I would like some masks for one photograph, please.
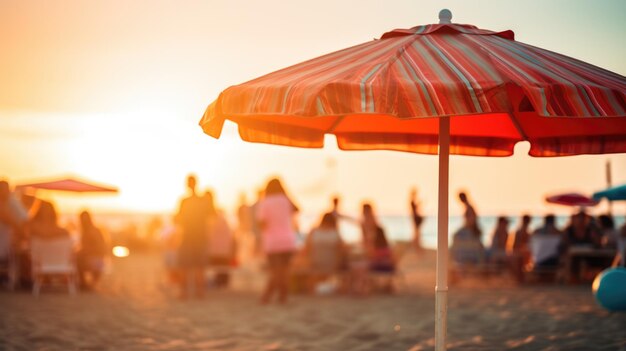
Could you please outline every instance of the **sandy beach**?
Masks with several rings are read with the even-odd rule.
[[[137,254],[113,261],[112,272],[105,277],[96,291],[71,297],[61,289],[46,289],[38,299],[25,292],[0,292],[0,342],[3,350],[414,350],[433,350],[434,271],[431,251],[422,261],[408,254],[400,267],[407,272],[406,281],[395,295],[373,295],[359,298],[344,296],[294,296],[286,306],[259,306],[257,288],[263,277],[248,273],[235,276],[233,288],[227,291],[210,291],[204,300],[178,301],[173,289],[165,285],[160,257],[156,254]],[[492,281],[482,286],[476,282],[467,281],[452,289],[450,295],[449,328],[449,350],[626,350],[626,314],[610,313],[596,306],[588,286],[541,286],[515,287],[504,281]]]

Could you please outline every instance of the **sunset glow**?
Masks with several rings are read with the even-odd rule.
[[[459,350],[626,350],[626,247],[626,0],[263,0],[0,0],[0,323],[0,349],[31,350]]]
[[[104,211],[172,212],[184,190],[184,177],[189,173],[198,174],[201,188],[216,188],[219,204],[232,210],[241,191],[247,193],[249,200],[269,175],[281,174],[297,200],[303,202],[305,211],[315,213],[327,207],[331,193],[342,193],[346,212],[356,212],[363,199],[374,200],[383,213],[405,213],[409,188],[419,186],[426,213],[434,213],[436,206],[436,157],[386,152],[340,152],[330,137],[324,150],[305,150],[243,143],[232,125],[226,125],[225,136],[219,142],[205,136],[197,125],[206,106],[223,89],[281,67],[371,39],[393,28],[435,22],[439,4],[402,2],[382,12],[374,2],[363,2],[358,14],[344,15],[341,8],[326,14],[324,4],[287,5],[277,2],[239,6],[230,2],[196,3],[192,6],[138,1],[121,12],[115,2],[93,6],[77,0],[62,6],[21,1],[0,4],[0,39],[6,48],[0,60],[0,119],[2,175],[14,183],[70,173],[117,186],[121,192],[115,197],[78,197],[53,195],[64,211],[75,211],[85,206]],[[520,144],[514,157],[506,159],[452,157],[450,189],[468,189],[483,213],[568,211],[544,204],[545,194],[562,191],[591,192],[605,188],[605,162],[611,160],[614,184],[626,182],[626,155],[582,156],[554,159],[534,159],[525,155],[529,146]],[[496,30],[512,29],[520,41],[561,52],[624,75],[625,47],[617,45],[623,32],[617,12],[582,3],[552,2],[544,10],[533,12],[534,23],[521,21],[519,13],[532,10],[512,2],[485,2],[497,16],[488,15],[461,1],[450,4],[457,20]],[[339,30],[312,21],[323,13],[329,22],[340,23]],[[280,20],[255,22],[259,12]],[[222,23],[227,18],[240,18],[236,25]],[[542,30],[548,24],[560,33]],[[581,26],[582,14],[590,15]],[[460,211],[453,201],[451,212]],[[249,41],[249,33],[255,33],[255,40]],[[281,10],[269,13],[268,7]],[[564,15],[551,16],[555,10]],[[145,13],[143,4],[152,9]]]

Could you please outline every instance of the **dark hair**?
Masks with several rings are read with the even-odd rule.
[[[281,194],[285,195],[285,191],[282,185],[282,184],[278,178],[272,178],[268,183],[265,190],[265,196],[267,196],[277,194]]]
[[[319,227],[330,228],[336,229],[337,227],[337,223],[336,216],[332,213],[325,213],[323,216],[321,221]]]
[[[499,216],[497,219],[498,223],[508,223],[509,221],[509,219],[505,216]]]
[[[461,201],[465,201],[467,200],[467,196],[465,192],[460,192],[459,191],[458,196]]]
[[[55,224],[57,223],[57,214],[53,204],[47,201],[41,201],[39,208],[35,215],[33,219],[35,221],[49,221]]]
[[[376,233],[374,243],[374,247],[378,249],[384,248],[388,248],[389,246],[385,233],[382,227],[378,226],[376,229]]]
[[[545,225],[554,225],[555,223],[555,215],[553,214],[548,214],[544,217],[544,221]]]
[[[604,228],[610,229],[614,229],[615,226],[613,218],[610,215],[604,214],[598,217],[599,222],[601,227]]]
[[[93,224],[90,213],[86,211],[82,211],[80,214],[80,218],[81,226],[84,230],[93,226]]]
[[[187,177],[187,187],[193,190],[196,188],[197,184],[197,179],[195,175],[193,174],[189,174]]]
[[[522,216],[522,223],[530,224],[528,223],[530,223],[532,219],[530,215],[526,214]]]
[[[86,211],[81,211],[79,219],[80,217],[81,236],[83,241],[87,239],[84,239],[88,237],[93,237],[94,231],[94,227],[92,219],[90,213]]]

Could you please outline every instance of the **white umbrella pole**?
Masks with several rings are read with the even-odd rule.
[[[447,309],[448,279],[448,206],[449,180],[449,160],[450,138],[450,117],[439,117],[439,170],[438,209],[438,228],[437,251],[436,276],[436,285],[435,290],[436,294],[435,337],[435,351],[446,351]]]

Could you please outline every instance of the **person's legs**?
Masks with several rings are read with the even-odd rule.
[[[261,303],[265,304],[269,303],[274,291],[277,287],[278,281],[277,282],[278,277],[277,266],[278,268],[277,259],[277,254],[268,254],[267,256],[268,276],[269,274],[267,281],[266,286],[261,298]]]
[[[290,269],[290,265],[291,259],[293,254],[291,252],[281,253],[280,272],[279,271],[280,276],[280,283],[281,281],[279,300],[280,303],[286,303],[289,291]]]
[[[278,283],[279,303],[286,303],[288,295],[288,286],[289,282],[288,279],[288,266],[284,265],[277,269],[278,277]]]
[[[205,290],[204,271],[203,267],[195,267],[194,270],[193,274],[194,278],[194,293],[197,298],[203,298],[205,294]]]
[[[86,276],[88,272],[87,265],[87,259],[83,253],[79,251],[76,257],[76,267],[78,272],[79,286],[82,290],[83,289],[87,287],[87,281]]]
[[[278,283],[277,284],[278,275],[275,268],[270,266],[269,271],[269,276],[267,282],[266,287],[263,294],[261,298],[261,304],[265,304],[269,303],[272,296],[277,287]]]

